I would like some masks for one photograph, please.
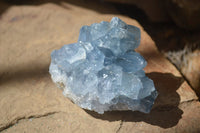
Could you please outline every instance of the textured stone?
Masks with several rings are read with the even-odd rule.
[[[194,51],[190,50],[193,48],[185,47],[184,49],[179,51],[173,52],[169,51],[166,55],[171,61],[171,62],[175,64],[178,69],[181,70],[182,74],[186,77],[189,82],[199,97],[200,95],[200,50],[196,50]]]
[[[182,73],[183,73],[190,83],[191,85],[195,90],[199,97],[200,97],[200,50],[196,50],[194,51],[189,54],[185,56],[185,60],[184,64],[181,68]]]
[[[128,25],[117,17],[113,17],[110,23],[103,21],[100,23],[95,23],[90,26],[83,26],[80,31],[79,39],[77,43],[65,45],[61,49],[53,51],[51,55],[51,62],[49,70],[53,81],[63,90],[63,94],[70,99],[76,104],[84,109],[93,110],[101,114],[105,111],[120,110],[130,110],[134,111],[137,110],[142,112],[149,113],[156,97],[157,97],[157,91],[156,91],[152,80],[145,76],[143,69],[147,64],[144,58],[138,53],[133,50],[138,47],[140,43],[140,29],[132,25]]]
[[[39,132],[55,132],[64,133],[68,132],[95,133],[104,132],[102,133],[129,132],[171,132],[199,132],[200,114],[200,105],[194,92],[183,79],[175,67],[159,53],[153,41],[137,21],[117,14],[117,13],[112,7],[93,3],[93,1],[87,2],[87,0],[82,1],[76,0],[70,0],[65,3],[61,2],[49,3],[44,2],[42,5],[21,5],[15,6],[11,5],[1,14],[0,23],[0,75],[0,131],[4,133]],[[52,50],[62,47],[62,44],[69,44],[77,41],[78,31],[82,25],[87,25],[104,20],[108,21],[113,17],[112,13],[119,17],[127,23],[139,27],[141,31],[141,43],[137,50],[147,60],[148,64],[145,69],[146,75],[152,79],[159,93],[154,105],[150,114],[127,112],[117,112],[107,113],[103,115],[94,114],[94,112],[86,112],[73,104],[67,98],[63,97],[61,90],[57,89],[53,83],[48,72],[48,68],[50,63],[50,55]]]

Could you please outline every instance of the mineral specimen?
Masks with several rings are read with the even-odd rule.
[[[95,111],[101,114],[105,111],[118,110],[130,110],[134,111],[137,110],[146,113],[150,112],[152,106],[157,96],[157,92],[155,88],[152,80],[145,76],[143,69],[147,64],[144,58],[138,53],[133,50],[138,47],[140,43],[140,29],[134,26],[128,25],[117,17],[114,17],[110,23],[103,21],[100,23],[95,23],[90,26],[83,26],[80,30],[78,42],[73,44],[65,45],[60,49],[52,52],[51,57],[50,72],[52,80],[57,84],[59,88],[63,89],[63,94],[76,104],[82,108]]]

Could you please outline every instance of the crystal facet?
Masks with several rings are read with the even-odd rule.
[[[117,17],[114,17],[110,23],[103,21],[100,23],[95,23],[90,26],[83,26],[80,30],[79,38],[77,43],[65,45],[60,50],[54,50],[51,55],[51,62],[49,70],[53,81],[57,84],[59,88],[63,89],[63,94],[70,99],[76,104],[81,107],[88,110],[92,110],[102,114],[106,111],[117,110],[130,110],[134,111],[137,110],[146,113],[150,112],[152,106],[157,96],[157,92],[155,88],[152,80],[145,76],[143,69],[147,64],[144,58],[138,53],[133,50],[138,47],[140,43],[140,29],[134,26],[128,25]]]

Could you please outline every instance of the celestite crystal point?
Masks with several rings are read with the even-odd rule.
[[[101,23],[95,23],[90,26],[83,26],[80,30],[79,38],[77,43],[65,45],[60,50],[54,50],[51,55],[51,62],[49,70],[53,81],[57,84],[59,88],[63,89],[63,94],[76,104],[82,108],[95,111],[102,115],[104,111],[121,110],[125,110],[140,111],[145,113],[149,113],[154,102],[157,96],[157,92],[155,88],[152,80],[145,76],[143,69],[147,64],[144,58],[138,53],[133,50],[138,47],[140,43],[140,29],[132,25],[128,25],[117,17],[115,17],[109,22],[102,21]]]

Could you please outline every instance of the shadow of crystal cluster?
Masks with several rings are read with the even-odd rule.
[[[139,46],[141,36],[140,29],[132,25],[128,25],[117,17],[115,17],[109,22],[102,21],[101,23],[95,23],[90,26],[83,26],[80,30],[78,42],[73,44],[65,45],[60,49],[52,51],[51,57],[50,72],[52,80],[57,84],[59,88],[63,89],[63,94],[76,104],[82,108],[95,111],[101,114],[105,111],[118,110],[130,110],[134,111],[137,110],[145,113],[149,113],[154,102],[157,96],[157,92],[155,88],[152,80],[145,76],[145,73],[143,69],[147,64],[144,58],[138,53],[133,50]]]

